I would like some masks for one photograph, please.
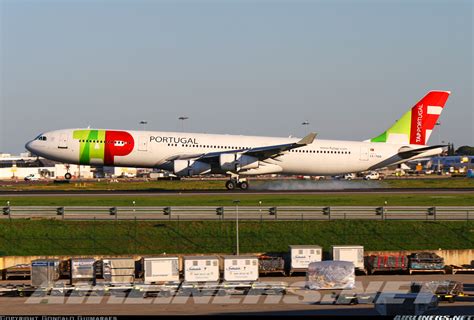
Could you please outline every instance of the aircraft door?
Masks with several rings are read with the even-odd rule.
[[[61,133],[60,136],[58,144],[58,148],[63,149],[67,149],[68,147],[68,134],[66,133]]]
[[[361,147],[360,150],[360,160],[364,161],[368,161],[369,159],[369,151],[367,147]]]
[[[144,136],[140,136],[139,139],[138,147],[138,151],[147,151],[148,147],[148,137]]]

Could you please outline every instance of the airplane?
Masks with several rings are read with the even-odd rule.
[[[225,185],[228,190],[240,189],[245,190],[250,187],[247,177],[266,174],[331,176],[373,170],[419,158],[436,155],[443,152],[443,145],[428,146],[427,143],[449,96],[450,91],[430,91],[386,131],[372,139],[361,141],[318,140],[314,131],[301,139],[272,137],[173,132],[137,131],[81,128],[58,130],[43,133],[27,143],[25,147],[33,154],[49,159],[70,164],[115,166],[163,169],[181,177],[210,174],[224,174],[230,176]],[[65,179],[71,179],[71,174],[66,172]]]

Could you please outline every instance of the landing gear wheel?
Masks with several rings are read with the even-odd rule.
[[[72,177],[72,176],[69,172],[67,173],[66,173],[64,177],[65,177],[66,180],[70,180]]]
[[[232,180],[228,180],[225,185],[228,190],[235,190],[236,186],[236,183]]]
[[[250,187],[249,186],[248,182],[244,181],[243,181],[239,183],[239,188],[242,190],[246,190]]]

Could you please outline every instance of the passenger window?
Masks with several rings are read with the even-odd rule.
[[[211,261],[209,260],[206,261],[206,266],[210,266],[211,265]]]
[[[198,266],[198,261],[193,261],[193,266]]]

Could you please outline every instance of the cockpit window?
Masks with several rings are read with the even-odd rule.
[[[43,135],[39,135],[36,139],[37,140],[46,141],[47,139],[47,137]]]

